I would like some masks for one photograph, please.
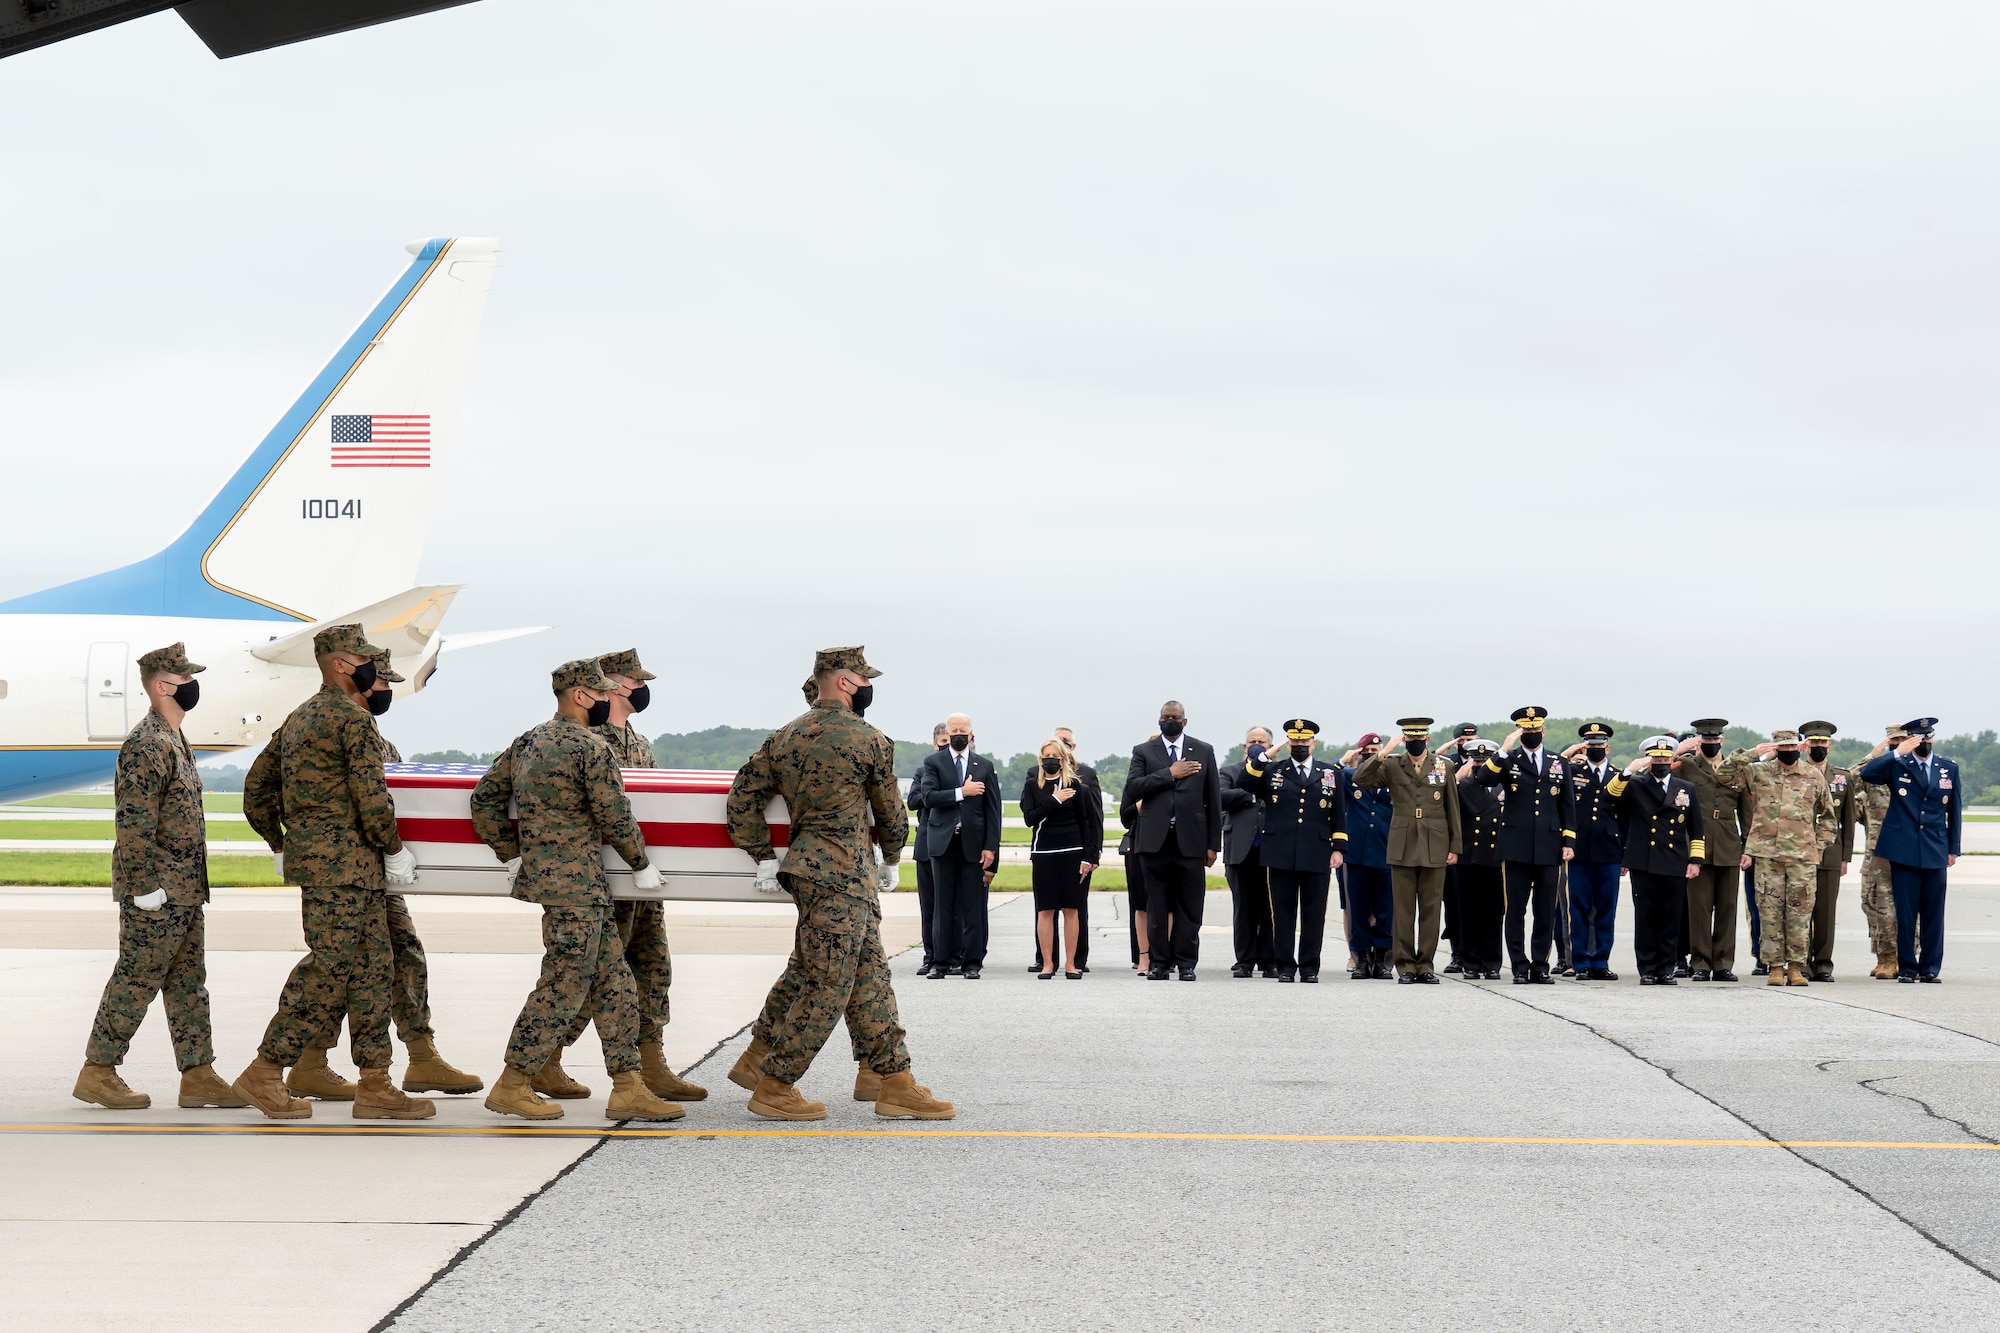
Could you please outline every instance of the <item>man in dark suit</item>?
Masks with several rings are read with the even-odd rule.
[[[1552,984],[1547,958],[1554,938],[1557,888],[1563,864],[1573,859],[1574,800],[1564,759],[1547,753],[1542,743],[1548,710],[1530,705],[1510,714],[1517,727],[1502,744],[1501,751],[1475,771],[1474,780],[1506,791],[1500,845],[1507,902],[1506,940],[1515,983]],[[1527,909],[1533,903],[1532,955],[1524,938]]]
[[[1245,782],[1246,765],[1258,762],[1273,744],[1270,731],[1254,726],[1245,734],[1246,761],[1222,767],[1218,777],[1224,817],[1224,867],[1231,894],[1234,954],[1231,976],[1246,979],[1259,969],[1266,977],[1277,976],[1273,938],[1273,907],[1266,868],[1261,857],[1261,834],[1264,804]]]
[[[926,975],[933,966],[933,938],[934,880],[924,840],[921,836],[916,840],[913,853],[916,866],[917,889],[919,901],[923,953],[919,972]],[[910,810],[922,819],[921,793],[927,771],[921,763],[912,778],[907,802]],[[935,724],[933,731],[934,752],[949,749],[948,729],[946,723]]]
[[[1077,752],[1073,730],[1065,726],[1053,728],[1051,735],[1070,752],[1077,777],[1077,784],[1085,799],[1095,801],[1097,808],[1102,809],[1102,791],[1096,771],[1092,766],[1075,758]],[[1082,906],[1077,911],[1077,938],[1074,949],[1074,959],[1080,972],[1089,972],[1087,964],[1089,940],[1088,914],[1090,875],[1084,875]],[[1028,970],[1038,974],[1043,971],[1043,958],[1037,933],[1034,963]],[[1056,929],[1061,930],[1061,917],[1058,913]]]
[[[1698,876],[1705,857],[1703,800],[1697,786],[1671,773],[1677,740],[1661,734],[1643,741],[1642,754],[1623,774],[1613,776],[1603,787],[1607,798],[1617,803],[1626,827],[1620,855],[1632,881],[1636,960],[1641,985],[1674,985],[1688,881]],[[1614,973],[1596,979],[1615,979]]]
[[[1185,734],[1186,713],[1179,701],[1169,701],[1161,707],[1158,736],[1133,748],[1125,792],[1125,799],[1140,803],[1134,846],[1145,858],[1149,894],[1150,980],[1167,980],[1170,967],[1178,966],[1181,981],[1195,981],[1198,958],[1198,936],[1205,904],[1206,868],[1214,864],[1221,850],[1222,816],[1218,767],[1212,746]]]
[[[969,716],[955,713],[946,721],[948,746],[925,758],[918,799],[924,811],[918,846],[930,857],[934,886],[932,979],[941,979],[956,971],[973,981],[980,977],[987,945],[987,873],[997,865],[1002,823],[1002,799],[993,762],[971,749],[972,731]]]
[[[1887,786],[1890,802],[1876,841],[1874,853],[1889,862],[1898,933],[1898,982],[1940,982],[1947,874],[1961,852],[1963,790],[1957,763],[1933,752],[1934,717],[1916,719],[1904,725],[1906,736],[1892,752],[1876,754],[1860,767],[1860,780]]]

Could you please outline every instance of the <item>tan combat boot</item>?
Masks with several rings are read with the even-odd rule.
[[[752,1113],[765,1118],[789,1121],[816,1121],[826,1119],[825,1104],[805,1100],[797,1091],[794,1085],[783,1083],[767,1075],[760,1077],[750,1098],[748,1108]]]
[[[1805,986],[1810,984],[1810,979],[1804,967],[1799,964],[1793,963],[1788,965],[1788,984],[1794,986]]]
[[[185,1109],[216,1108],[242,1108],[250,1104],[215,1073],[212,1063],[192,1067],[182,1073],[178,1099],[179,1106]]]
[[[661,1042],[642,1043],[638,1048],[642,1063],[641,1074],[644,1083],[651,1092],[669,1101],[687,1102],[705,1100],[708,1095],[707,1089],[679,1077],[665,1060]]]
[[[749,1046],[737,1060],[727,1076],[731,1082],[747,1090],[755,1091],[762,1076],[761,1069],[762,1061],[770,1054],[770,1046],[761,1038],[753,1037]]]
[[[582,1099],[591,1096],[590,1089],[570,1077],[561,1065],[562,1050],[558,1049],[532,1078],[531,1082],[534,1091],[544,1096],[559,1099]]]
[[[330,1102],[355,1100],[356,1084],[329,1068],[326,1049],[305,1048],[284,1081],[286,1088],[296,1097],[308,1097]]]
[[[860,1102],[874,1102],[879,1098],[884,1078],[864,1065],[858,1065],[853,1095],[853,1100]],[[918,1084],[918,1091],[928,1097],[930,1089]]]
[[[680,1105],[660,1099],[648,1088],[639,1071],[628,1071],[611,1075],[613,1087],[605,1108],[605,1119],[617,1121],[642,1120],[651,1121],[668,1121],[682,1119],[687,1112]]]
[[[287,1092],[281,1067],[270,1062],[259,1054],[232,1084],[232,1090],[268,1117],[275,1119],[297,1119],[310,1118],[312,1111],[310,1102],[292,1097]]]
[[[1871,977],[1878,979],[1894,980],[1897,976],[1899,971],[1899,964],[1897,956],[1893,955],[1878,956],[1878,963],[1871,973]]]
[[[879,1095],[875,1103],[875,1113],[878,1117],[929,1120],[947,1120],[956,1117],[954,1104],[934,1098],[927,1089],[916,1083],[912,1074],[908,1070],[883,1076]]]
[[[365,1069],[360,1071],[360,1078],[352,1111],[353,1119],[379,1119],[412,1120],[433,1118],[436,1113],[435,1103],[427,1099],[409,1097],[391,1081],[387,1068]]]
[[[562,1118],[565,1112],[562,1107],[537,1095],[528,1076],[510,1067],[506,1067],[493,1089],[484,1100],[485,1109],[497,1114],[518,1116],[532,1120],[550,1120]]]
[[[405,1092],[441,1092],[449,1094],[467,1094],[481,1091],[484,1086],[483,1079],[457,1069],[438,1054],[433,1038],[426,1036],[417,1036],[407,1041],[408,1063],[402,1083]]]
[[[151,1103],[150,1095],[132,1090],[123,1080],[114,1065],[85,1063],[73,1088],[72,1094],[77,1100],[115,1110],[132,1110],[147,1109]]]
[[[1787,970],[1785,964],[1781,963],[1771,966],[1766,985],[1777,986],[1787,985]]]

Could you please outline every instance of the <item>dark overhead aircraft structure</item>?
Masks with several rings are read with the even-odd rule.
[[[0,0],[0,58],[171,8],[187,23],[218,58],[226,58],[460,5],[471,0],[189,0],[175,5],[171,0]]]

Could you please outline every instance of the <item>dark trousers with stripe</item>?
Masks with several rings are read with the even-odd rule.
[[[1621,867],[1618,863],[1570,862],[1567,873],[1570,903],[1571,959],[1576,971],[1609,968],[1617,908]]]
[[[1546,970],[1557,924],[1557,900],[1562,868],[1560,864],[1541,865],[1509,862],[1502,867],[1507,903],[1505,933],[1510,965],[1517,974],[1527,972],[1531,967]],[[1530,952],[1526,917],[1531,904],[1534,909]]]
[[[1685,917],[1685,877],[1632,870],[1631,874],[1633,903],[1636,965],[1642,976],[1672,976],[1679,958],[1680,921]]]
[[[1899,975],[1938,975],[1941,968],[1944,911],[1947,873],[1944,868],[1924,868],[1891,862],[1891,884],[1897,919]]]
[[[1295,969],[1317,973],[1320,969],[1324,930],[1331,883],[1331,871],[1303,872],[1272,869],[1268,873],[1275,966],[1281,973]],[[1293,934],[1295,922],[1297,927],[1296,942]]]

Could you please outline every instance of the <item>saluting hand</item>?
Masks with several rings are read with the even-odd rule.
[[[1508,752],[1515,748],[1523,734],[1523,729],[1517,727],[1511,731],[1502,743],[1501,748],[1502,752]]]
[[[1911,736],[1898,743],[1897,748],[1897,754],[1905,756],[1911,754],[1918,745],[1922,743],[1923,737]]]

